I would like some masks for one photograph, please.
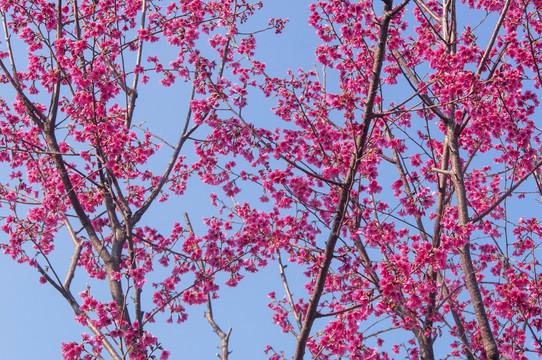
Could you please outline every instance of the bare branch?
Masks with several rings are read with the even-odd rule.
[[[73,242],[75,247],[73,256],[72,256],[68,272],[64,281],[63,286],[66,291],[69,291],[70,286],[75,274],[76,267],[82,250],[82,245],[79,241],[67,217],[64,221],[66,227]]]
[[[427,6],[423,0],[414,0],[415,3],[427,13],[436,21],[440,24],[442,24],[442,18],[440,17],[436,14]]]
[[[285,271],[286,266],[283,265],[281,259],[281,255],[279,251],[277,256],[278,260],[280,275],[286,294],[289,303],[291,308],[299,330],[300,329],[302,328],[302,324],[300,316],[295,307],[295,304],[293,300],[286,276]]]
[[[489,58],[490,54],[499,32],[503,22],[506,17],[511,1],[512,0],[507,0],[501,12],[499,19],[496,24],[490,40],[484,52],[484,54],[479,64],[476,72],[476,76],[480,76]]]
[[[208,321],[214,331],[218,336],[221,340],[221,346],[218,348],[221,349],[221,355],[217,354],[217,357],[222,360],[228,360],[229,354],[231,353],[229,350],[229,338],[232,330],[231,326],[228,331],[227,334],[223,332],[214,319],[210,294],[207,294],[207,300],[206,304],[207,306],[207,310],[204,314],[204,316]],[[184,217],[189,230],[193,235],[194,231],[188,215],[185,211]],[[204,269],[204,265],[202,261],[199,262],[200,269],[203,273]]]
[[[221,346],[218,348],[221,350],[221,354],[217,354],[217,357],[222,360],[228,360],[229,354],[232,352],[228,350],[229,342],[229,338],[231,334],[232,328],[230,327],[227,333],[223,332],[215,321],[213,315],[211,300],[210,294],[207,294],[207,310],[204,315],[213,329],[216,334],[218,335],[221,340]]]
[[[483,219],[492,211],[499,205],[508,197],[527,179],[534,173],[542,166],[542,160],[535,165],[531,171],[526,174],[513,185],[505,192],[489,207],[484,211],[468,221],[472,223],[475,223]]]

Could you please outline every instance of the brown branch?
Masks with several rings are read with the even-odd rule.
[[[496,341],[491,329],[491,325],[489,322],[471,256],[470,247],[470,238],[467,238],[465,244],[459,248],[460,260],[471,302],[473,306],[475,315],[480,332],[484,349],[489,360],[498,360],[500,356]],[[448,121],[444,121],[450,154],[451,170],[452,173],[451,178],[455,189],[459,222],[460,226],[465,227],[469,222],[469,207],[466,190],[462,162],[460,154],[459,139],[461,128],[456,122],[452,115],[455,113],[455,105],[450,105],[448,110],[452,117]],[[456,0],[447,0],[443,2],[442,38],[448,49],[448,53],[452,55],[456,53],[457,22]]]
[[[113,279],[111,271],[115,271],[113,258],[99,238],[89,217],[79,200],[61,155],[54,154],[52,157],[61,180],[67,196],[81,224],[85,230],[93,247],[100,257],[104,262],[106,269],[112,297],[119,307],[125,308],[122,286],[120,282]],[[56,153],[61,153],[55,136],[53,128],[46,124],[45,133],[46,140],[50,148]]]
[[[126,93],[129,97],[129,102],[127,108],[127,112],[125,121],[125,125],[128,130],[131,125],[132,120],[135,107],[135,103],[138,96],[137,90],[139,74],[137,71],[134,75],[131,91]],[[140,29],[143,30],[145,26],[146,15],[147,9],[147,0],[142,0],[141,6]],[[136,61],[135,66],[140,66],[142,57],[143,47],[144,42],[140,38],[138,45],[138,52],[136,56]]]
[[[56,123],[56,118],[57,118],[61,84],[62,80],[61,72],[64,73],[64,71],[58,61],[56,61],[55,71],[58,75],[56,82],[53,87],[53,90],[51,94],[50,104],[49,108],[48,119],[50,126],[54,127]],[[62,18],[62,0],[57,0],[56,9],[57,14],[56,39],[58,40],[62,38],[63,27]],[[54,54],[51,49],[50,51]]]
[[[359,308],[363,306],[360,304],[358,304],[344,309],[335,311],[328,313],[319,313],[317,314],[317,318],[330,317],[342,314]]]
[[[542,166],[542,160],[535,165],[533,169],[526,174],[521,178],[503,194],[499,197],[500,198],[496,201],[489,207],[484,211],[468,221],[474,223],[480,221],[488,215],[492,211],[501,203],[515,191],[519,186]]]
[[[448,177],[452,175],[452,171],[448,170],[450,150],[448,146],[448,139],[446,136],[443,142],[443,152],[440,164],[440,168],[435,168],[433,169],[441,174],[438,179],[438,195],[436,211],[437,216],[436,216],[434,224],[432,242],[433,249],[438,249],[441,245],[440,239],[441,237],[441,220],[445,209],[452,197],[447,195],[447,183]],[[457,328],[456,332],[465,349],[467,358],[469,360],[474,360],[473,352],[470,346],[466,331],[462,320],[456,310],[451,306],[452,315]],[[445,296],[451,302],[450,292],[443,276],[440,271],[436,271],[437,279],[441,282]]]
[[[33,122],[41,129],[43,129],[44,124],[47,120],[45,116],[41,111],[37,109],[35,105],[31,102],[23,91],[20,85],[17,80],[15,80],[6,67],[3,61],[0,58],[0,67],[10,83],[16,91],[24,105],[27,113]]]
[[[437,23],[442,24],[442,18],[440,17],[436,14],[425,4],[423,0],[414,0],[415,3],[432,17]]]
[[[84,312],[80,310],[80,306],[74,298],[70,291],[68,289],[58,285],[38,264],[37,268],[41,275],[45,277],[50,284],[66,299],[71,306],[74,311],[75,315],[80,315],[84,314]],[[98,336],[103,346],[109,354],[115,360],[123,360],[124,358],[120,356],[112,345],[103,334],[92,322],[85,313],[86,326],[97,336]]]
[[[476,72],[476,76],[480,76],[490,55],[492,49],[498,35],[500,29],[508,11],[511,1],[512,0],[507,0],[501,12],[500,17],[496,24],[490,40],[487,46],[483,56],[480,62]]]
[[[445,300],[449,302],[450,306],[450,310],[455,323],[457,328],[455,332],[459,338],[462,343],[465,350],[466,354],[468,360],[474,360],[474,353],[469,343],[469,340],[467,336],[466,330],[464,326],[463,321],[454,307],[452,302],[452,294],[459,290],[459,287],[450,292],[445,280],[441,273],[437,272],[438,278],[442,285],[444,294],[447,298]]]
[[[419,96],[422,101],[426,104],[428,108],[432,110],[432,112],[440,118],[445,122],[448,122],[448,117],[439,109],[440,103],[439,105],[435,105],[432,99],[427,95],[420,92],[418,88],[420,81],[416,75],[407,65],[401,54],[397,52],[394,52],[393,55],[397,62],[401,71],[413,89],[417,92],[419,92]]]
[[[280,251],[279,251],[277,256],[278,260],[280,276],[286,293],[287,298],[293,313],[295,319],[298,326],[298,330],[302,328],[302,324],[300,316],[296,309],[286,276],[285,271],[286,266],[283,265],[281,259]]]
[[[218,348],[221,349],[221,355],[217,354],[217,357],[222,360],[228,360],[229,355],[232,351],[229,351],[229,338],[232,330],[231,326],[229,329],[227,334],[223,332],[214,319],[212,308],[211,297],[208,293],[207,296],[207,310],[204,314],[204,316],[208,321],[214,331],[218,336],[221,340],[221,346]],[[187,225],[190,232],[193,234],[195,234],[188,215],[185,211],[184,215],[185,221]],[[199,261],[199,266],[201,271],[204,272],[204,265],[202,261]]]
[[[11,44],[11,35],[8,34],[7,22],[6,19],[5,14],[2,10],[0,13],[2,18],[4,34],[4,37],[7,49],[10,62],[11,69],[15,83],[19,88],[20,85],[17,70],[13,54],[13,52]]]
[[[231,326],[226,334],[223,332],[215,321],[213,315],[212,307],[211,302],[211,298],[209,294],[207,294],[207,310],[204,315],[213,329],[216,334],[218,335],[221,340],[221,346],[218,348],[221,349],[221,356],[217,352],[217,357],[222,360],[228,360],[229,354],[232,352],[228,350],[229,342],[229,338],[232,330]]]
[[[351,157],[348,172],[342,186],[342,190],[337,210],[337,214],[334,219],[330,234],[326,243],[323,262],[320,267],[312,294],[309,301],[302,329],[298,337],[294,360],[303,360],[306,349],[306,345],[314,322],[317,316],[320,299],[322,295],[333,255],[336,243],[339,237],[342,226],[347,213],[351,190],[353,186],[356,174],[358,170],[361,159],[364,153],[371,121],[373,118],[373,109],[378,90],[388,34],[388,30],[391,19],[392,1],[386,1],[384,6],[377,49],[375,50],[371,81],[369,86],[367,98],[365,104],[365,110],[362,121],[363,127],[363,133],[358,136],[356,140],[356,151]]]
[[[78,240],[76,235],[70,223],[67,218],[64,221],[70,236],[75,247],[73,256],[72,256],[68,272],[66,276],[63,284],[63,288],[67,291],[69,291],[70,286],[75,274],[76,267],[82,250],[82,244]]]
[[[102,344],[111,357],[115,360],[122,360],[126,359],[124,356],[122,357],[118,354],[113,346],[106,338],[97,327],[93,324],[91,320],[87,317],[86,320],[86,325],[100,340]]]
[[[461,263],[466,283],[480,331],[484,348],[489,360],[499,360],[499,352],[486,312],[476,273],[472,261],[470,249],[470,239],[466,239],[467,243],[459,248]],[[449,139],[450,155],[453,175],[452,178],[454,184],[456,195],[459,220],[459,225],[466,226],[469,222],[467,194],[463,174],[461,160],[459,153],[458,136],[456,131],[457,125],[450,122],[447,126],[447,135]]]

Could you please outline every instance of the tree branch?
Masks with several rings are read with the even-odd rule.
[[[221,340],[221,346],[218,348],[221,349],[221,355],[217,354],[217,357],[222,360],[228,360],[229,354],[231,353],[229,350],[229,338],[232,330],[231,326],[229,329],[227,334],[223,332],[214,319],[210,294],[207,294],[207,310],[204,314],[204,316],[208,321],[214,331],[218,336]],[[184,217],[188,227],[189,231],[193,234],[195,234],[188,215],[185,211]],[[200,269],[203,273],[204,269],[204,265],[201,260],[199,264]]]
[[[384,6],[378,43],[374,56],[374,60],[372,72],[372,76],[365,105],[365,111],[362,121],[363,131],[356,140],[356,152],[351,156],[349,170],[343,183],[342,190],[337,210],[337,214],[334,219],[330,234],[326,243],[323,259],[307,309],[303,326],[298,337],[294,360],[303,360],[307,342],[314,322],[317,316],[320,299],[322,295],[336,244],[348,209],[348,205],[351,191],[360,162],[364,153],[371,121],[373,118],[373,108],[377,94],[386,46],[388,34],[388,30],[391,19],[392,1],[387,1]]]
[[[293,300],[286,276],[285,271],[286,266],[283,265],[281,259],[280,250],[278,253],[278,260],[280,276],[286,293],[287,298],[291,308],[299,330],[303,329],[302,328],[302,324],[300,316],[295,307],[295,304]]]
[[[231,354],[228,348],[229,344],[229,338],[232,330],[231,326],[226,334],[223,332],[215,321],[213,315],[211,300],[210,294],[207,294],[207,310],[204,315],[213,329],[216,334],[218,335],[221,340],[221,346],[218,348],[221,349],[221,354],[216,356],[221,360],[228,360],[229,354]]]
[[[472,223],[475,223],[482,220],[508,197],[527,179],[534,173],[542,166],[542,160],[533,167],[533,169],[526,174],[513,185],[504,193],[489,207],[481,213],[476,216],[468,221]]]
[[[70,286],[75,274],[76,267],[82,250],[82,244],[78,240],[76,235],[70,223],[67,218],[64,221],[64,222],[72,240],[75,246],[74,253],[71,259],[70,266],[64,281],[63,286],[66,291],[69,291]]]

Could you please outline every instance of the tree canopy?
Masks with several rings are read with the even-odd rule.
[[[332,0],[308,1],[308,23],[315,32],[314,64],[277,74],[266,66],[267,57],[290,57],[260,39],[295,27],[285,6],[281,18],[263,19],[257,14],[268,1],[224,0],[0,0],[4,36],[0,45],[0,158],[3,174],[0,179],[1,248],[6,255],[37,270],[41,283],[54,288],[86,330],[61,346],[64,359],[179,359],[147,327],[158,319],[184,326],[192,305],[207,304],[205,316],[216,336],[220,359],[232,358],[229,340],[233,329],[216,321],[211,307],[225,286],[234,287],[245,278],[273,263],[283,286],[269,289],[270,320],[294,337],[295,349],[271,343],[256,357],[304,359],[527,359],[542,355],[542,287],[539,271],[542,144],[539,105],[542,58],[542,2],[533,0],[430,0],[378,1]],[[182,89],[176,100],[159,110],[152,101],[161,93]],[[190,217],[191,211],[208,202],[204,218]],[[155,224],[158,216],[172,220],[168,230]],[[170,204],[177,210],[158,214],[159,203]],[[287,264],[303,273],[304,279],[292,278]],[[198,203],[183,200],[188,192],[197,192]],[[70,255],[65,253],[66,240],[71,241]]]

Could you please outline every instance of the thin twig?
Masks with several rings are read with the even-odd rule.
[[[210,294],[207,294],[207,310],[204,314],[204,316],[208,321],[214,331],[218,336],[221,340],[221,346],[218,348],[221,349],[221,356],[217,352],[217,357],[222,360],[228,360],[229,355],[232,351],[229,351],[229,338],[232,330],[231,326],[226,334],[223,332],[214,319],[211,298]],[[184,216],[188,228],[191,233],[194,234],[193,228],[188,215],[185,211]],[[201,261],[199,263],[200,269],[203,273],[204,269],[204,265]]]
[[[286,276],[284,269],[287,267],[282,264],[280,250],[278,253],[278,261],[280,274],[286,294],[289,303],[291,308],[299,330],[301,330],[302,326],[302,324],[300,316],[296,309]]]

